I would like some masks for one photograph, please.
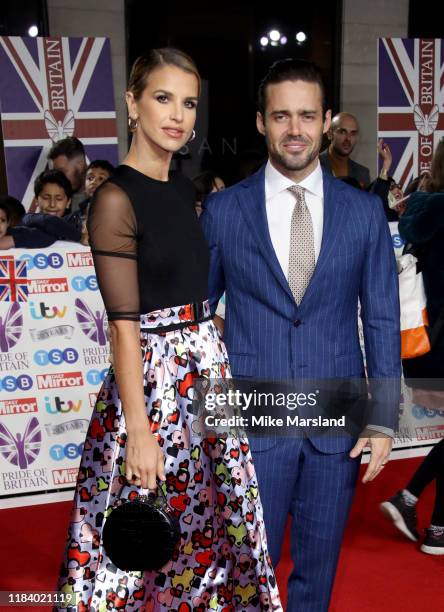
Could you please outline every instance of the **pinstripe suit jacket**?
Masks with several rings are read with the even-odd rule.
[[[357,324],[358,297],[361,302],[361,315],[363,322],[368,376],[380,379],[399,379],[401,373],[398,282],[393,247],[382,204],[378,197],[352,188],[323,171],[324,217],[322,245],[314,273],[300,305],[296,304],[271,242],[266,215],[264,166],[257,173],[236,185],[208,197],[201,219],[210,250],[209,298],[213,312],[222,294],[226,290],[226,313],[224,339],[227,347],[234,376],[252,376],[263,379],[330,378],[361,377],[364,369]],[[313,442],[322,452],[339,452],[352,445],[352,441],[322,437]],[[372,424],[393,427],[398,410],[397,397],[393,397],[392,412],[382,411],[369,420]]]

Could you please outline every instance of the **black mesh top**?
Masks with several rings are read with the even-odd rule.
[[[162,308],[207,300],[209,255],[208,248],[195,211],[194,187],[188,179],[176,173],[166,182],[153,179],[126,165],[120,165],[112,177],[98,189],[91,204],[88,216],[88,231],[98,283],[105,305],[109,320],[123,319],[138,320],[140,315]]]

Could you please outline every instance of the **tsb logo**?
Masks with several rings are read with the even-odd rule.
[[[21,375],[17,377],[11,376],[6,376],[0,380],[0,390],[3,390],[7,392],[15,392],[16,390],[27,391],[33,387],[33,382],[32,378],[28,375]]]
[[[50,448],[50,455],[52,459],[56,461],[60,461],[65,458],[73,460],[77,459],[82,454],[83,448],[83,443],[78,445],[74,443],[70,443],[63,446],[58,444],[54,445]]]
[[[36,255],[26,254],[20,256],[19,259],[27,261],[27,269],[30,270],[36,268],[42,270],[49,268],[58,269],[62,267],[64,263],[63,256],[58,253],[51,253],[47,255],[43,253],[37,253]]]
[[[100,371],[96,369],[89,370],[86,376],[88,383],[92,385],[98,385],[102,383],[105,379],[108,372],[108,368],[106,368]]]
[[[396,248],[401,248],[405,243],[404,241],[399,234],[393,234],[392,237],[393,247]]]
[[[54,349],[48,352],[44,350],[39,350],[35,352],[34,357],[34,362],[40,366],[44,366],[49,364],[58,365],[64,363],[72,364],[78,361],[79,356],[77,351],[73,348],[68,348],[63,351],[59,349]]]
[[[80,292],[87,290],[93,291],[97,291],[98,289],[97,279],[95,275],[90,275],[86,277],[78,276],[74,277],[71,281],[71,285],[74,290]]]

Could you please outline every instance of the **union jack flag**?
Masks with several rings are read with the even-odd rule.
[[[433,153],[440,138],[444,136],[444,39],[416,39],[384,38],[378,40],[378,136],[388,143],[393,155],[393,164],[390,172],[397,182],[405,188],[411,180],[423,172],[430,169]]]
[[[23,260],[15,260],[14,256],[6,256],[2,255],[0,259],[0,301],[15,302],[26,302],[28,297],[27,263]]]
[[[115,165],[118,160],[116,118],[113,91],[109,40],[105,38],[57,38],[0,37],[0,105],[8,189],[8,193],[19,199],[27,209],[32,202],[34,178],[46,167],[48,151],[52,143],[67,136],[75,135],[84,143],[88,159],[107,159]]]

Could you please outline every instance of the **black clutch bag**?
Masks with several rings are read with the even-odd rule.
[[[150,493],[146,495],[140,495],[131,500],[126,501],[114,507],[106,520],[102,536],[104,549],[110,559],[119,569],[127,571],[148,571],[157,570],[164,566],[172,557],[175,548],[180,539],[180,523],[169,506],[161,485],[159,488],[160,494]]]

